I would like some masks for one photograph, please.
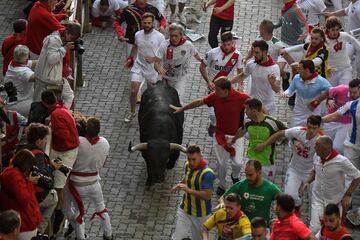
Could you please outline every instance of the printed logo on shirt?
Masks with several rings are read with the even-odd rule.
[[[216,65],[214,66],[215,70],[227,72],[231,72],[231,71],[233,68],[233,66],[224,66]],[[236,62],[236,59],[231,59],[231,61],[235,60]]]
[[[183,50],[179,53],[183,56],[185,56],[186,52],[187,51]]]

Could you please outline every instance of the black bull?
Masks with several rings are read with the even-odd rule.
[[[176,161],[179,157],[180,151],[186,152],[186,148],[181,146],[182,142],[183,132],[184,113],[174,114],[169,105],[180,106],[180,101],[177,91],[171,87],[161,83],[152,88],[148,88],[143,94],[141,100],[138,118],[140,129],[140,143],[132,147],[130,142],[128,151],[133,152],[137,150],[141,151],[146,163],[148,176],[146,185],[150,184],[164,181],[165,168],[172,169],[175,165]]]

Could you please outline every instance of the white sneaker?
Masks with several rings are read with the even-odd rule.
[[[132,113],[133,112],[129,112],[124,119],[124,122],[128,123],[131,122],[136,115],[136,112]]]
[[[179,19],[180,22],[184,24],[188,23],[187,22],[187,19],[185,17],[183,13],[178,13],[177,15]]]
[[[173,13],[171,14],[169,19],[170,23],[172,23],[176,22],[176,15],[177,14]]]

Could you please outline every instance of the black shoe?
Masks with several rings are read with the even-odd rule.
[[[215,130],[215,126],[214,126],[210,124],[208,128],[208,133],[210,137],[213,137]]]
[[[113,240],[113,235],[109,236],[110,237],[103,235],[103,240]]]
[[[71,235],[74,229],[73,228],[71,224],[69,224],[69,226],[67,230],[64,235],[64,237],[67,237]]]
[[[219,187],[218,187],[216,191],[216,193],[218,196],[222,196],[225,192],[225,190],[223,188]]]
[[[232,174],[231,177],[233,184],[237,183],[239,180],[239,178],[233,178]]]

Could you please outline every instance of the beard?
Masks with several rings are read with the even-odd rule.
[[[150,31],[154,28],[152,27],[145,27],[143,28],[145,33],[147,33],[152,32]]]

